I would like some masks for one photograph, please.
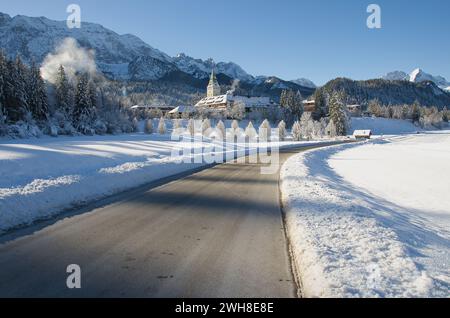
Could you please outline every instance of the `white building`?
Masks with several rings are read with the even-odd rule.
[[[225,111],[232,108],[237,105],[241,105],[247,114],[254,113],[263,113],[271,109],[278,107],[279,106],[268,97],[251,97],[234,95],[232,91],[229,91],[225,94],[220,95],[221,89],[213,70],[207,89],[207,96],[198,102],[194,107],[214,111]]]

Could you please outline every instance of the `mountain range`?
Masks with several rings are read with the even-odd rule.
[[[423,82],[430,81],[436,84],[440,88],[445,91],[450,92],[450,83],[444,77],[440,76],[435,76],[425,72],[422,69],[418,68],[408,74],[402,71],[397,71],[391,72],[382,77],[383,79],[387,80],[391,80],[409,81],[415,83],[419,83]]]
[[[83,22],[81,28],[68,29],[65,21],[56,21],[43,17],[29,17],[21,15],[13,17],[0,12],[0,45],[7,55],[12,58],[19,54],[26,63],[36,62],[41,64],[48,54],[53,52],[55,48],[67,38],[74,38],[81,47],[95,52],[95,61],[98,70],[102,72],[107,78],[119,81],[162,81],[167,80],[185,83],[192,86],[204,88],[205,82],[209,77],[212,69],[214,68],[222,84],[232,86],[236,80],[240,81],[248,93],[253,94],[255,90],[264,95],[277,96],[283,88],[300,90],[303,95],[310,95],[314,92],[315,84],[308,80],[296,81],[286,81],[276,77],[254,76],[249,74],[238,65],[232,62],[220,62],[216,63],[211,59],[204,60],[191,57],[181,53],[173,57],[149,45],[136,36],[128,34],[120,35],[98,24]]]

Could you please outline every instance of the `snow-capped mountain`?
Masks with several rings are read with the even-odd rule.
[[[395,72],[391,72],[382,77],[383,79],[388,80],[394,81],[395,80],[409,80],[409,75],[406,73],[402,71],[393,71]]]
[[[166,54],[150,46],[134,35],[120,35],[97,24],[91,23],[82,23],[82,29],[71,29],[67,28],[66,22],[50,20],[44,17],[37,18],[22,16],[11,17],[6,14],[0,13],[0,45],[5,52],[12,57],[18,54],[28,63],[33,60],[39,63],[50,53],[66,38],[70,37],[76,39],[80,46],[95,51],[95,56],[99,69],[112,77],[129,77],[128,71],[124,74],[123,70],[126,65],[141,57],[146,57],[147,62],[154,61],[149,64],[158,64],[161,68],[150,77],[155,78],[169,71],[173,66],[172,59]]]
[[[409,80],[416,83],[426,81],[431,81],[433,82],[441,88],[447,91],[450,91],[450,82],[447,81],[444,77],[440,76],[434,76],[425,72],[418,68],[416,69],[410,73]]]
[[[250,82],[254,81],[254,77],[246,72],[238,65],[232,62],[224,63],[226,62],[219,62],[216,65],[212,59],[203,60],[201,59],[195,59],[182,53],[173,58],[174,62],[178,67],[182,71],[186,73],[190,74],[199,79],[204,79],[209,77],[214,66],[215,71],[218,73],[224,74],[231,78],[240,80],[246,82]]]
[[[298,85],[314,89],[318,87],[315,84],[315,83],[308,79],[304,78],[298,78],[300,79],[291,80],[291,82],[298,84]]]
[[[188,83],[192,80],[207,80],[214,66],[217,74],[222,74],[231,80],[237,79],[243,82],[253,85],[259,84],[255,77],[249,74],[238,65],[232,62],[222,62],[216,63],[211,59],[203,60],[190,57],[184,54],[172,57],[149,45],[137,37],[129,34],[120,35],[98,24],[83,22],[80,29],[68,29],[65,21],[55,21],[42,17],[28,17],[20,15],[13,17],[0,12],[0,46],[7,55],[12,58],[19,54],[26,63],[36,62],[41,64],[48,54],[53,52],[66,38],[74,38],[80,47],[91,50],[95,53],[95,61],[98,70],[111,79],[120,80],[130,80],[143,81],[177,77],[181,78],[192,77],[186,79]],[[307,86],[303,89],[308,90],[312,86]]]
[[[404,80],[412,82],[417,83],[428,81],[434,82],[438,87],[450,93],[450,83],[444,77],[440,76],[434,76],[430,74],[425,72],[421,68],[417,68],[409,74],[401,71],[397,71],[391,72],[382,77],[383,79],[390,80]]]

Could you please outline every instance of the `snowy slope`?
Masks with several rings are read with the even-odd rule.
[[[291,157],[282,169],[282,195],[287,215],[288,230],[294,249],[295,260],[300,271],[305,296],[312,297],[449,297],[450,277],[450,204],[447,187],[450,176],[448,165],[450,158],[450,132],[446,134],[433,134],[395,138],[363,144],[351,144],[312,151]]]

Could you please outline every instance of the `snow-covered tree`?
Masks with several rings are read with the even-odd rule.
[[[326,128],[326,135],[329,137],[333,138],[337,136],[337,130],[333,120],[331,119],[328,124]]]
[[[64,116],[66,121],[72,121],[73,105],[73,100],[72,95],[70,92],[70,86],[64,67],[61,65],[58,72],[55,86],[56,92],[55,90],[56,104],[56,110]]]
[[[165,135],[166,133],[166,126],[164,117],[161,117],[159,121],[158,128],[158,133],[161,135]]]
[[[216,126],[216,128],[220,133],[225,140],[226,137],[226,129],[224,124],[222,120],[219,120],[219,121]]]
[[[6,111],[4,107],[5,101],[5,88],[6,84],[7,68],[7,60],[3,52],[3,51],[0,50],[0,125],[3,125],[6,121]]]
[[[24,120],[29,110],[27,100],[27,91],[26,86],[28,75],[28,71],[18,56],[15,61],[6,61],[7,69],[4,87],[4,102],[3,106],[8,118],[12,122],[16,122],[20,120]]]
[[[180,119],[174,118],[172,121],[173,129],[173,133],[175,134],[179,134],[183,131],[180,130],[182,130],[182,126],[181,121]]]
[[[209,137],[207,135],[211,128],[211,123],[209,119],[207,118],[205,118],[202,122],[202,135],[207,136],[205,137]]]
[[[132,126],[133,132],[138,132],[139,130],[139,120],[135,117],[134,117],[132,122]]]
[[[239,122],[237,120],[233,120],[231,125],[232,131],[232,133],[234,136],[238,136],[239,134],[240,129],[239,126]]]
[[[33,63],[29,71],[28,82],[28,103],[29,107],[34,119],[41,120],[47,120],[49,117],[48,104],[46,91],[45,84],[41,76],[39,68]]]
[[[279,139],[280,141],[284,141],[284,140],[286,136],[286,124],[283,120],[279,123],[278,127],[278,131]]]
[[[259,136],[260,140],[265,141],[270,141],[271,137],[271,126],[268,120],[266,119],[265,119],[259,128]]]
[[[90,129],[90,127],[94,120],[95,115],[94,110],[92,106],[91,101],[89,90],[89,79],[87,74],[83,74],[79,76],[75,94],[75,102],[73,116],[74,126],[81,132],[85,132]]]
[[[284,114],[287,121],[292,123],[293,122],[300,119],[304,111],[303,104],[303,98],[299,90],[296,92],[292,90],[283,90],[281,94],[280,100],[280,104],[284,111]]]
[[[245,135],[249,138],[247,139],[252,140],[256,138],[257,134],[257,132],[253,125],[254,124],[250,121],[247,126],[245,130]]]
[[[192,137],[195,136],[195,123],[193,119],[191,119],[193,118],[189,119],[187,126],[187,130],[188,132]]]
[[[330,118],[333,122],[338,136],[342,136],[346,135],[347,131],[348,121],[344,101],[344,97],[342,92],[333,92],[330,98],[329,104]]]
[[[153,121],[152,119],[148,119],[146,122],[144,130],[146,134],[152,134],[153,132]]]
[[[292,128],[292,132],[293,140],[296,141],[300,141],[302,137],[301,132],[301,128],[300,123],[299,121],[295,121]]]
[[[234,104],[229,111],[229,117],[236,120],[240,120],[244,119],[245,115],[245,105],[243,102],[239,101],[235,103]]]

